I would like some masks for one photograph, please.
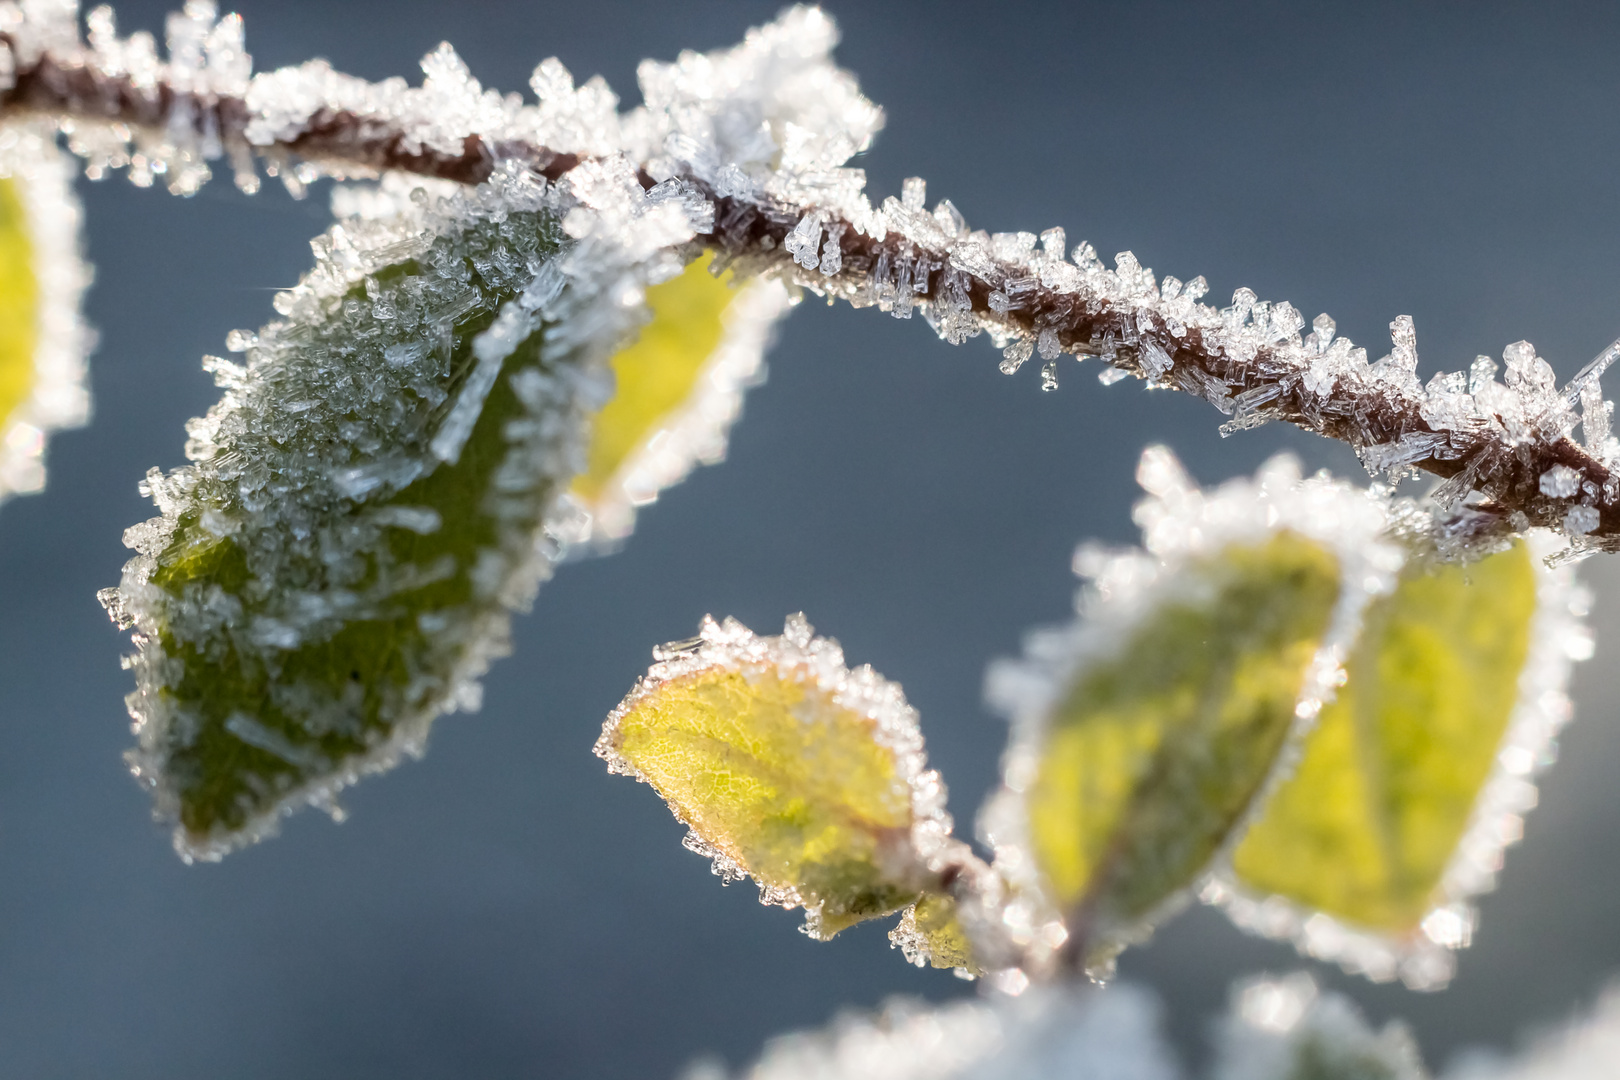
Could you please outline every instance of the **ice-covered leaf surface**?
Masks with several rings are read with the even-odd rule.
[[[87,356],[94,338],[81,320],[80,303],[91,276],[80,255],[79,229],[82,213],[72,188],[74,167],[56,147],[50,129],[30,124],[0,125],[0,498],[40,490],[45,482],[43,455],[45,437],[51,430],[81,425],[89,415],[89,399],[85,380]]]
[[[853,923],[894,912],[910,904],[936,879],[929,866],[950,844],[943,788],[936,773],[926,771],[916,716],[899,689],[865,666],[850,671],[836,642],[815,637],[802,616],[793,616],[780,637],[758,637],[734,621],[705,621],[699,638],[658,649],[656,664],[607,720],[595,751],[615,770],[651,784],[690,831],[687,846],[714,859],[715,872],[730,881],[748,875],[760,884],[762,902],[806,908],[808,933],[826,939]]]
[[[175,843],[183,856],[212,858],[272,831],[278,816],[308,802],[329,807],[338,788],[420,749],[434,715],[479,704],[479,676],[505,649],[510,613],[525,607],[579,520],[565,493],[583,464],[588,421],[611,393],[607,364],[640,319],[645,287],[679,271],[693,225],[682,205],[648,199],[622,172],[605,168],[579,170],[561,185],[512,168],[476,190],[396,184],[343,194],[344,221],[314,242],[318,267],[295,289],[276,297],[282,320],[228,342],[247,362],[208,358],[223,399],[188,428],[190,467],[145,482],[163,515],[129,531],[126,541],[140,553],[104,600],[116,619],[137,629],[134,772],[155,791],[159,816],[178,820]]]
[[[989,695],[1015,722],[1002,791],[987,807],[980,829],[998,852],[996,865],[1019,890],[1029,908],[1028,963],[1039,969],[1042,951],[1067,943],[1090,970],[1102,974],[1121,947],[1145,936],[1157,919],[1180,904],[1223,854],[1273,780],[1280,757],[1330,692],[1340,651],[1370,593],[1386,586],[1400,555],[1378,536],[1386,521],[1385,507],[1323,477],[1302,480],[1288,460],[1273,461],[1255,482],[1237,481],[1207,495],[1192,489],[1166,450],[1147,451],[1139,474],[1152,497],[1137,508],[1150,551],[1112,555],[1082,549],[1076,567],[1095,579],[1074,626],[1031,636],[1025,661],[993,667]]]
[[[633,344],[613,357],[614,396],[593,420],[585,470],[573,481],[571,492],[592,519],[592,535],[600,541],[621,539],[633,525],[635,508],[654,500],[661,489],[680,480],[694,463],[712,463],[724,456],[727,429],[740,410],[744,390],[763,375],[763,355],[776,319],[787,310],[787,294],[780,282],[757,279],[740,285],[733,276],[711,274],[711,255],[694,260],[678,277],[648,288],[646,302],[652,316]]]
[[[1543,535],[1474,560],[1441,563],[1417,553],[1407,562],[1395,592],[1372,602],[1346,666],[1346,681],[1307,738],[1293,775],[1277,789],[1233,855],[1231,883],[1210,889],[1247,925],[1298,940],[1306,950],[1382,979],[1398,975],[1417,986],[1441,985],[1452,973],[1451,949],[1467,943],[1475,918],[1467,899],[1491,881],[1505,843],[1518,836],[1520,815],[1535,804],[1532,776],[1544,765],[1551,738],[1569,713],[1564,688],[1570,661],[1590,647],[1574,620],[1569,569],[1548,570],[1536,556],[1550,549]]]

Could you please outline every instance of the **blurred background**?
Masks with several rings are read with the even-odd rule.
[[[1281,449],[1350,476],[1360,468],[1344,448],[1275,425],[1222,440],[1209,405],[1065,365],[1059,393],[1041,394],[1036,364],[1008,379],[983,339],[952,350],[921,323],[807,303],[792,316],[733,437],[730,460],[665,493],[620,555],[565,566],[515,630],[516,652],[490,674],[483,712],[440,720],[427,758],[351,791],[345,825],[305,812],[278,839],[213,866],[182,866],[125,769],[124,644],[93,599],[127,559],[120,531],[153,513],[135,487],[147,467],[182,464],[183,424],[217,396],[198,359],[271,316],[270,297],[310,265],[307,241],[326,226],[324,189],[300,204],[276,189],[248,200],[220,179],[189,201],[112,180],[82,187],[97,278],[88,310],[104,341],[92,362],[96,421],[50,443],[48,492],[0,508],[0,1075],[235,1078],[668,1077],[701,1052],[740,1065],[771,1035],[900,993],[936,998],[973,992],[948,974],[910,969],[874,924],[819,945],[797,933],[799,916],[759,906],[751,886],[721,887],[650,789],[609,775],[589,751],[603,718],[646,667],[652,645],[691,634],[704,613],[730,614],[769,634],[795,609],[908,691],[964,832],[995,776],[1006,727],[980,703],[983,665],[1071,609],[1070,553],[1079,539],[1132,542],[1133,463],[1145,443],[1169,442],[1204,483],[1248,471]],[[1528,337],[1565,378],[1620,333],[1620,70],[1611,59],[1620,10],[1608,5],[1004,3],[831,3],[846,36],[838,55],[889,118],[865,164],[877,199],[917,174],[988,230],[1064,228],[1107,255],[1129,248],[1161,274],[1207,275],[1219,304],[1240,285],[1319,313],[1380,356],[1396,314],[1415,317],[1424,376]],[[1316,971],[1380,1019],[1406,1016],[1436,1068],[1466,1046],[1503,1047],[1583,1006],[1620,968],[1619,632],[1620,565],[1598,558],[1581,568],[1597,592],[1598,657],[1576,675],[1577,718],[1450,991],[1424,995]],[[557,54],[580,79],[599,71],[632,104],[636,61],[730,44],[776,9],[765,3],[279,1],[245,4],[249,46],[260,69],[322,56],[357,76],[415,75],[419,56],[448,38],[488,86],[522,90],[536,61]],[[1123,973],[1160,993],[1179,1052],[1196,1062],[1233,975],[1301,966],[1290,949],[1245,938],[1214,911],[1191,910],[1123,960]],[[120,3],[122,28],[161,31],[162,3]]]

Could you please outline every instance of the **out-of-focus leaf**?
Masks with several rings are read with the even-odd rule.
[[[41,490],[46,479],[42,459],[46,435],[53,430],[78,426],[89,417],[89,396],[85,383],[86,359],[95,338],[82,321],[81,299],[92,275],[81,257],[81,210],[72,185],[76,169],[57,146],[50,130],[8,123],[0,148],[0,498]]]
[[[1571,641],[1584,642],[1568,617],[1542,625],[1539,645],[1532,637],[1543,589],[1561,591],[1560,572],[1538,567],[1527,544],[1521,540],[1505,551],[1463,564],[1413,557],[1394,592],[1370,605],[1347,667],[1347,680],[1309,735],[1294,775],[1275,792],[1233,856],[1235,885],[1255,905],[1267,897],[1289,901],[1298,913],[1280,928],[1315,952],[1384,978],[1397,974],[1418,985],[1443,984],[1452,966],[1441,948],[1465,944],[1473,921],[1465,902],[1489,877],[1535,794],[1526,781],[1568,705],[1560,705]],[[1526,670],[1538,646],[1546,684],[1526,688]]]
[[[1231,1011],[1216,1030],[1216,1057],[1211,1080],[1424,1080],[1428,1077],[1414,1038],[1404,1024],[1394,1020],[1375,1032],[1352,1001],[1336,993],[1321,993],[1309,974],[1299,973],[1280,979],[1262,978],[1235,984],[1231,993]]]
[[[1082,667],[1052,715],[1028,801],[1029,834],[1035,859],[1073,930],[1107,940],[1126,932],[1190,885],[1208,864],[1259,791],[1290,731],[1308,667],[1328,627],[1339,592],[1340,567],[1332,550],[1298,535],[1284,531],[1261,543],[1236,544],[1184,568],[1175,597],[1146,615],[1114,655]]]
[[[705,255],[691,262],[679,276],[649,288],[645,296],[652,315],[634,343],[613,356],[614,396],[593,420],[585,470],[573,481],[571,492],[591,516],[593,537],[597,542],[619,540],[631,530],[636,507],[653,501],[662,489],[681,480],[694,463],[711,463],[723,457],[728,427],[740,411],[744,390],[762,376],[762,357],[776,320],[788,309],[786,289],[774,280],[754,280],[741,284],[711,274],[711,256]]]
[[[687,846],[714,859],[716,873],[731,881],[748,874],[760,884],[763,902],[807,909],[807,932],[824,939],[855,923],[897,911],[914,901],[929,882],[928,857],[950,831],[942,810],[943,790],[935,774],[923,772],[922,736],[900,690],[866,667],[848,671],[836,642],[815,638],[801,615],[789,619],[782,637],[760,639],[732,619],[721,625],[706,619],[700,638],[658,650],[658,662],[607,720],[595,751],[615,770],[651,784],[691,832]]]
[[[1236,852],[1233,866],[1242,882],[1286,896],[1360,925],[1399,934],[1412,931],[1429,909],[1443,869],[1458,844],[1514,708],[1535,604],[1534,572],[1522,543],[1473,565],[1412,563],[1395,594],[1374,603],[1365,616],[1362,634],[1347,664],[1348,682],[1322,713],[1293,778],[1278,791]]]
[[[1059,960],[1105,977],[1119,951],[1144,938],[1220,868],[1263,795],[1275,785],[1278,765],[1331,690],[1340,653],[1369,594],[1392,585],[1402,552],[1383,536],[1389,525],[1388,506],[1324,475],[1302,479],[1292,458],[1273,459],[1254,477],[1199,491],[1166,449],[1146,450],[1137,476],[1150,495],[1134,509],[1147,549],[1109,552],[1084,546],[1075,556],[1075,570],[1092,582],[1079,595],[1076,622],[1029,635],[1023,658],[991,666],[987,696],[1014,724],[1001,787],[981,812],[978,829],[996,851],[995,867],[1012,891],[1003,923],[1020,954],[1017,967],[1038,976]]]
[[[0,178],[0,427],[7,425],[13,414],[30,396],[35,382],[34,355],[38,332],[38,283],[34,273],[34,251],[17,179]]]

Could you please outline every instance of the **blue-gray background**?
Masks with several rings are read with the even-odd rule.
[[[119,532],[151,512],[134,488],[148,466],[181,464],[182,424],[215,398],[198,358],[270,316],[270,295],[305,269],[325,199],[241,198],[222,180],[188,202],[114,181],[84,187],[97,280],[89,309],[105,340],[94,360],[95,425],[52,441],[49,492],[0,509],[0,1075],[156,1077],[667,1077],[704,1050],[740,1063],[770,1034],[899,992],[939,997],[968,991],[947,975],[909,969],[873,926],[818,946],[744,887],[721,888],[649,789],[608,775],[588,751],[600,724],[662,641],[690,634],[703,613],[734,614],[765,633],[796,609],[908,690],[964,823],[992,782],[1005,728],[979,702],[983,663],[1016,650],[1023,629],[1065,616],[1073,589],[1067,557],[1079,538],[1130,541],[1131,470],[1144,443],[1169,441],[1206,483],[1248,470],[1282,447],[1346,473],[1357,467],[1342,448],[1278,427],[1222,441],[1206,404],[1125,383],[1107,390],[1070,364],[1060,393],[1040,394],[1033,369],[1005,379],[983,341],[948,349],[920,323],[807,304],[792,317],[733,439],[731,459],[666,494],[619,556],[565,567],[516,629],[516,652],[490,675],[483,713],[440,721],[428,757],[353,791],[346,825],[304,813],[276,840],[215,866],[183,867],[118,759],[128,737],[120,641],[92,598],[126,559]],[[1611,61],[1620,15],[1609,6],[1347,4],[1338,12],[1286,5],[835,3],[847,39],[839,54],[889,116],[867,165],[879,198],[916,173],[990,230],[1063,227],[1108,255],[1128,247],[1161,273],[1206,274],[1219,301],[1240,285],[1321,312],[1379,356],[1394,315],[1414,315],[1426,372],[1529,337],[1565,376],[1620,332],[1620,68]],[[1435,1065],[1465,1045],[1501,1045],[1580,1006],[1620,967],[1620,831],[1617,634],[1577,678],[1578,719],[1452,990],[1425,996],[1321,973],[1382,1017],[1409,1017]],[[631,102],[637,59],[729,44],[775,9],[765,4],[276,2],[248,6],[249,44],[261,68],[321,55],[367,78],[412,73],[421,54],[448,37],[488,85],[521,89],[534,62],[556,53],[581,77],[600,71]],[[1123,963],[1162,994],[1182,1052],[1196,1058],[1232,974],[1297,964],[1289,950],[1246,939],[1209,911],[1192,911]],[[160,5],[125,3],[125,28],[160,28]],[[1620,605],[1620,572],[1594,561],[1586,575]]]

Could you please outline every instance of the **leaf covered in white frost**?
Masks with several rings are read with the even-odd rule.
[[[734,620],[706,619],[697,638],[656,649],[654,666],[606,720],[595,751],[613,770],[650,784],[691,831],[685,845],[713,859],[715,872],[729,882],[751,875],[760,885],[762,902],[806,909],[806,933],[825,940],[854,923],[900,911],[939,886],[940,871],[966,857],[944,810],[945,790],[937,773],[926,770],[922,734],[900,688],[866,666],[850,670],[836,641],[816,637],[802,615],[794,615],[780,637],[759,637]]]
[[[1224,907],[1240,925],[1268,936],[1292,939],[1305,952],[1381,981],[1396,977],[1420,990],[1444,986],[1455,969],[1454,950],[1469,943],[1477,918],[1472,899],[1493,886],[1506,847],[1521,834],[1523,817],[1537,802],[1535,778],[1552,762],[1556,736],[1571,714],[1567,688],[1572,661],[1591,655],[1591,640],[1581,620],[1589,600],[1567,563],[1549,569],[1546,558],[1564,545],[1539,529],[1505,547],[1446,562],[1421,549],[1411,553],[1394,589],[1368,606],[1360,635],[1346,657],[1344,684],[1302,741],[1296,760],[1204,896]]]
[[[1537,793],[1533,783],[1570,711],[1566,690],[1571,663],[1592,651],[1580,618],[1588,601],[1568,566],[1547,566],[1560,541],[1542,530],[1505,541],[1456,542],[1443,517],[1379,488],[1363,493],[1322,475],[1303,480],[1287,458],[1207,494],[1193,488],[1166,450],[1146,451],[1138,475],[1151,496],[1136,509],[1146,552],[1078,551],[1075,570],[1091,580],[1072,626],[1030,635],[1024,660],[992,667],[987,693],[1015,724],[1001,789],[981,815],[980,827],[1013,894],[1003,921],[1022,948],[1021,968],[1039,975],[1059,950],[1097,976],[1107,975],[1113,957],[1196,894],[1251,931],[1292,940],[1305,952],[1378,980],[1399,977],[1416,988],[1443,986],[1474,927],[1473,896],[1488,888]]]
[[[441,711],[478,707],[480,675],[505,650],[510,613],[525,608],[579,521],[567,487],[583,466],[591,417],[611,395],[608,361],[644,317],[644,289],[679,272],[694,227],[688,206],[646,198],[622,161],[581,166],[555,185],[514,166],[475,190],[397,181],[346,195],[347,218],[314,243],[318,265],[296,288],[275,298],[282,320],[228,342],[246,362],[208,358],[223,399],[188,428],[190,466],[145,482],[163,515],[130,530],[125,540],[139,552],[104,601],[117,621],[136,628],[136,690],[129,699],[140,743],[128,756],[136,775],[154,791],[159,816],[176,820],[175,845],[184,857],[213,858],[273,831],[278,816],[308,802],[330,808],[340,787],[422,749],[430,721]]]
[[[1167,449],[1149,448],[1137,474],[1150,495],[1136,510],[1147,550],[1107,553],[1082,547],[1075,568],[1093,582],[1081,595],[1076,623],[1029,636],[1024,660],[991,667],[988,697],[1014,723],[1001,791],[987,804],[979,825],[1015,895],[1005,921],[1024,946],[1026,970],[1042,971],[1060,948],[1098,977],[1108,974],[1115,955],[1180,906],[1228,847],[1272,783],[1278,761],[1331,694],[1342,655],[1369,597],[1390,587],[1402,556],[1384,537],[1388,506],[1324,476],[1302,479],[1292,458],[1275,458],[1252,480],[1236,480],[1206,494],[1193,487]]]
[[[56,145],[50,125],[28,122],[0,124],[0,502],[12,495],[39,491],[46,483],[42,452],[50,431],[82,425],[90,416],[85,364],[95,338],[82,319],[81,300],[92,274],[83,260],[80,233],[82,211],[73,187],[74,165]]]

